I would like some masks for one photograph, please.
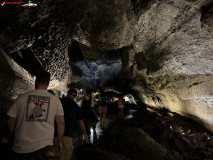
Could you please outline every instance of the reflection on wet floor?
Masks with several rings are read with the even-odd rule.
[[[93,125],[90,129],[91,134],[90,135],[90,142],[93,143],[101,136],[104,129],[101,129],[100,124],[100,118],[98,118],[99,122]],[[74,142],[74,152],[76,148],[77,150],[77,147],[85,142],[84,140],[84,136],[82,139],[81,135],[82,137],[82,133],[78,133],[75,135]],[[108,125],[117,118],[118,115],[116,114],[117,115],[113,114],[110,114],[106,116],[105,124],[105,128],[107,128]],[[72,160],[76,160],[76,158],[74,154],[73,155],[71,159]]]
[[[99,122],[97,123],[95,124],[97,125],[92,126],[90,129],[91,134],[90,135],[90,140],[92,144],[95,140],[96,140],[102,135],[103,129],[101,129],[100,124],[100,118],[98,118]],[[108,115],[106,116],[105,125],[104,124],[105,128],[107,128],[108,125],[114,120],[115,120],[115,119],[117,115],[115,115],[111,114],[113,115]]]
[[[91,135],[90,133],[90,139],[91,143],[92,143],[98,139],[99,139],[100,135],[102,135],[102,134],[103,129],[100,128],[100,122],[97,123],[93,126],[90,128]],[[107,115],[106,118],[105,123],[105,127],[106,129],[108,125],[118,117],[118,115],[112,114],[111,115]],[[134,117],[132,114],[137,111],[132,109],[131,109],[130,108],[129,113],[126,117],[123,118],[126,119],[130,119]],[[99,120],[101,119],[99,118],[98,118]]]
[[[93,125],[90,129],[91,134],[90,135],[90,142],[93,143],[102,135],[104,129],[101,129],[100,124],[100,118],[98,118],[99,122]],[[113,121],[118,118],[118,114],[108,114],[106,117],[105,124],[105,128],[107,128],[109,124]],[[81,144],[84,142],[84,138],[80,137],[76,138],[74,140],[75,147],[74,150]],[[130,109],[128,115],[123,118],[126,119],[130,119],[134,117],[132,114],[138,110],[136,110]],[[75,160],[75,156],[72,156],[71,160]]]
[[[98,139],[99,139],[100,135],[101,136],[104,129],[101,129],[100,124],[100,118],[98,118],[99,122],[92,125],[92,127],[90,129],[91,134],[90,135],[90,142],[92,143]],[[79,129],[79,131],[75,133],[74,138],[75,136],[74,140],[74,144],[76,148],[78,146],[83,143],[84,143],[84,138],[81,131]],[[116,114],[110,114],[106,116],[105,125],[104,125],[105,127],[103,128],[107,128],[108,125],[117,118],[118,115]]]
[[[130,109],[129,111],[129,115],[123,118],[126,119],[131,119],[135,116],[131,115],[138,110],[136,110]]]
[[[90,135],[90,142],[92,143],[98,139],[100,139],[98,138],[102,135],[103,129],[101,129],[100,124],[100,118],[98,118],[99,122],[92,125],[92,127],[90,129],[91,134]],[[106,117],[105,124],[105,128],[107,128],[109,124],[117,118],[118,118],[118,115],[116,114],[108,114]],[[135,112],[136,112],[136,110],[130,109],[128,115],[123,118],[126,119],[130,119],[134,117],[132,114]],[[76,143],[78,145],[82,143],[83,143],[84,138],[76,136],[79,138],[75,138],[74,142],[75,141],[77,141],[73,143]]]

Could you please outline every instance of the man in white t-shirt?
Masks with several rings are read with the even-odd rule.
[[[62,149],[62,139],[64,132],[64,114],[61,102],[60,102],[59,98],[52,94],[47,91],[47,88],[49,84],[50,78],[50,73],[43,71],[36,76],[35,86],[35,90],[21,95],[19,96],[7,113],[8,117],[8,125],[10,133],[14,136],[14,139],[12,149],[14,153],[11,159],[18,160],[26,160],[34,158],[39,156],[40,157],[48,150],[50,151],[53,145],[54,131],[54,123],[56,122],[57,127],[58,139],[58,150],[61,151]]]

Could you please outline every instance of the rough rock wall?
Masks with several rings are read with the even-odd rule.
[[[21,94],[33,90],[35,86],[35,76],[31,74],[26,70],[18,64],[4,52],[4,51],[1,46],[0,49],[0,84],[1,82],[0,88],[1,92],[0,93],[0,113],[6,113],[7,109],[11,106],[12,102]],[[53,76],[51,76],[51,80],[48,89],[52,89],[56,91],[61,91],[67,88],[66,83],[63,83],[57,80],[55,80]]]
[[[33,55],[37,60],[37,66],[32,65],[32,60],[26,69],[30,70],[34,74],[37,72],[36,67],[39,68],[44,69],[50,72],[53,80],[50,87],[65,91],[67,90],[67,84],[80,80],[80,78],[78,75],[74,75],[71,68],[68,53],[68,48],[72,42],[72,33],[75,27],[70,21],[75,22],[75,18],[68,19],[69,16],[67,12],[72,7],[70,3],[66,5],[68,1],[65,0],[63,1],[45,0],[43,1],[33,1],[39,5],[34,8],[28,8],[22,7],[18,5],[6,5],[1,9],[2,16],[0,17],[3,23],[1,26],[0,42],[2,46],[6,53],[11,57],[17,57],[23,60],[31,57],[28,55]],[[27,58],[23,57],[28,54]]]
[[[125,16],[125,12],[128,8],[130,4],[130,1],[104,1],[102,2],[94,0],[84,1],[86,0],[48,0],[40,1],[36,0],[32,2],[39,4],[34,8],[27,8],[16,5],[5,5],[2,9],[0,18],[3,23],[0,27],[1,31],[0,36],[0,43],[5,51],[10,57],[18,59],[22,63],[30,63],[29,65],[24,67],[33,74],[39,70],[38,68],[48,70],[53,77],[55,83],[51,87],[59,90],[66,91],[67,85],[73,82],[79,81],[81,77],[73,71],[73,66],[70,61],[70,55],[74,55],[72,53],[68,53],[68,50],[74,41],[78,41],[85,58],[88,60],[95,60],[108,58],[109,59],[120,59],[115,53],[111,56],[104,56],[102,54],[111,55],[110,51],[112,51],[117,48],[119,49],[129,43],[128,32],[124,30],[130,25],[122,26],[127,22],[127,18]],[[121,31],[125,35],[121,40]],[[36,65],[31,65],[36,58]],[[34,59],[28,60],[30,56],[35,57]],[[122,24],[121,21],[125,21]]]
[[[104,1],[93,0],[87,1],[88,7],[85,11],[85,15],[84,15],[79,23],[78,23],[74,38],[93,48],[102,50],[109,50],[121,48],[124,46],[130,45],[133,39],[134,32],[132,32],[132,25],[128,22],[128,18],[126,13],[130,7],[131,3],[131,0],[121,0],[117,1],[111,0],[102,0]]]
[[[168,108],[172,111],[180,113],[184,115],[189,116],[202,122],[213,132],[213,115],[213,74],[213,51],[212,18],[212,10],[213,6],[211,1],[199,1],[189,2],[181,0],[175,1],[160,1],[152,5],[151,8],[141,15],[136,26],[138,33],[134,36],[133,49],[129,51],[128,57],[129,61],[127,66],[122,68],[128,73],[130,79],[133,79],[131,85],[139,94],[145,103],[151,106]],[[206,10],[202,10],[208,3],[209,12],[205,14]],[[204,23],[202,16],[205,15],[205,21]]]
[[[34,86],[34,76],[33,76],[15,62],[8,56],[5,54],[2,48],[0,48],[0,84],[1,82],[0,91],[1,89],[0,96],[0,113],[5,113],[13,101],[17,98],[19,94],[32,90],[33,90]]]
[[[123,63],[122,70],[120,74],[122,80],[127,79],[132,79],[131,87],[137,91],[140,97],[146,104],[157,107],[165,107],[171,110],[196,119],[204,123],[206,127],[213,131],[212,125],[213,121],[212,117],[213,105],[212,101],[213,97],[212,91],[213,55],[212,12],[213,4],[211,0],[156,0],[146,1],[148,0],[114,1],[107,0],[99,2],[95,1],[90,1],[84,18],[80,21],[75,34],[78,40],[83,42],[92,48],[96,48],[104,50],[111,48],[116,49],[128,46],[129,50],[123,52],[122,63]],[[79,36],[80,33],[84,33],[84,36]]]
[[[207,127],[213,130],[210,126],[213,122],[212,118],[212,112],[213,106],[212,101],[213,97],[212,86],[213,58],[212,5],[212,0],[122,0],[118,1],[110,0],[105,0],[101,1],[97,0],[45,0],[43,1],[35,1],[39,6],[35,9],[14,8],[14,10],[6,10],[9,8],[3,8],[3,13],[1,19],[4,23],[0,27],[1,31],[0,38],[1,45],[7,54],[14,54],[21,55],[24,49],[31,52],[35,57],[44,69],[50,71],[53,76],[53,80],[60,83],[65,86],[72,81],[78,81],[80,76],[74,76],[69,59],[68,50],[73,40],[85,45],[95,51],[103,51],[110,54],[110,50],[118,50],[125,47],[130,48],[123,51],[122,60],[123,65],[120,74],[122,80],[131,79],[131,87],[137,91],[140,97],[147,104],[152,106],[169,108],[173,111],[199,119],[206,124]],[[88,55],[93,52],[83,51]]]

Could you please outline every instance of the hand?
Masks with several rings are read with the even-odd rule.
[[[59,142],[58,145],[58,150],[61,154],[62,150],[62,142]]]
[[[86,143],[90,143],[88,136],[85,136],[85,139]]]

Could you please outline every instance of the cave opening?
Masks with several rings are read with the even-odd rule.
[[[103,52],[101,51],[97,51],[93,50],[86,46],[81,44],[74,40],[68,50],[69,58],[71,64],[74,65],[81,70],[81,79],[78,83],[79,88],[80,87],[89,88],[96,90],[100,87],[115,87],[114,81],[116,80],[119,72],[122,66],[121,55],[122,49],[120,50]]]

